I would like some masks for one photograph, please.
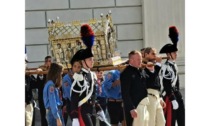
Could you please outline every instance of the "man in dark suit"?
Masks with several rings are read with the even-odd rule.
[[[127,126],[138,126],[136,125],[146,126],[148,123],[148,115],[147,106],[149,103],[148,96],[147,98],[146,80],[146,74],[144,70],[140,69],[142,60],[142,56],[140,52],[134,50],[129,53],[129,64],[120,75],[121,86],[123,102],[124,104],[125,114]]]

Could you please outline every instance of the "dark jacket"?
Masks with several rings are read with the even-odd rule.
[[[152,72],[146,68],[144,69],[146,73],[148,76],[147,80],[146,78],[146,83],[147,89],[150,89],[148,88],[153,89],[160,91],[161,87],[160,83],[159,72],[161,68],[160,66],[156,65],[155,64],[155,68],[154,72]]]
[[[163,86],[163,93],[164,91],[166,92],[166,96],[170,96],[170,99],[171,101],[176,99],[179,98],[177,99],[182,99],[182,96],[179,90],[180,90],[179,75],[176,73],[178,72],[175,67],[175,63],[174,63],[167,61],[166,61],[164,65],[165,65],[171,68],[172,69],[171,73],[170,71],[166,69],[164,74],[161,68],[161,75],[163,76],[165,75],[165,77],[163,77],[162,82]],[[175,83],[175,86],[172,86],[173,80],[173,78],[171,78],[173,74],[172,74],[173,72],[176,77],[177,75],[177,79]]]
[[[37,82],[34,76],[32,75],[25,75],[25,100],[26,104],[29,104],[33,102],[33,98],[32,89],[33,89],[37,88]]]
[[[141,100],[147,97],[146,80],[147,75],[146,74],[144,70],[138,69],[129,65],[130,66],[127,66],[121,74],[120,76],[121,86],[122,96],[124,104],[125,109],[128,113],[129,112],[137,107]]]
[[[37,82],[38,94],[38,98],[39,102],[41,99],[43,102],[43,92],[44,86],[46,82],[46,74],[42,76],[41,75],[37,75]]]
[[[87,89],[85,91],[80,94],[73,91],[72,90],[71,97],[71,113],[70,113],[72,118],[78,118],[78,103],[84,99],[87,95],[86,93]],[[93,89],[93,91],[90,98],[85,103],[89,103],[94,104],[95,102],[96,97],[95,90],[96,89],[95,85],[96,84],[92,85],[92,82],[91,73],[90,73],[86,71],[81,70],[81,74],[82,74],[84,78],[87,82],[89,86],[88,91],[89,89],[88,95],[90,91],[90,89],[94,88]],[[73,90],[81,91],[82,87],[81,89],[77,83],[75,86],[71,85],[74,87],[71,87],[75,89]],[[79,82],[81,83],[80,84],[83,86],[84,84],[84,80]],[[80,107],[84,108],[83,107],[84,104]],[[95,83],[95,80],[92,81],[94,81],[93,83]],[[92,87],[93,85],[94,87]]]

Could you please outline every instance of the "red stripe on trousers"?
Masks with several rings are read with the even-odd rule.
[[[164,113],[166,120],[166,126],[171,126],[172,122],[172,104],[170,100],[169,101],[169,96],[166,96],[165,103],[166,103],[166,107],[164,109]]]
[[[79,107],[78,110],[78,115],[80,126],[85,126],[85,124],[82,117],[81,111],[81,107]]]

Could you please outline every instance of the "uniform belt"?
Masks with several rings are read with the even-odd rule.
[[[122,102],[122,100],[118,99],[114,99],[108,98],[108,101],[113,102]]]
[[[153,94],[149,93],[147,94],[150,95],[156,98],[157,100],[157,96]]]
[[[148,90],[147,88],[148,95],[150,95],[157,98],[158,100],[159,96],[159,91],[158,90],[149,88]]]

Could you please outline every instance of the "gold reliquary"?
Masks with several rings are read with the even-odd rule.
[[[79,50],[83,48],[86,48],[81,39],[80,32],[80,27],[84,24],[89,24],[93,30],[95,35],[94,46],[93,44],[94,62],[94,67],[105,66],[117,65],[121,63],[122,61],[119,51],[117,50],[116,35],[116,31],[112,21],[111,12],[111,10],[105,17],[102,13],[98,19],[91,19],[88,21],[84,22],[77,20],[70,22],[71,23],[66,23],[59,21],[59,17],[57,17],[56,21],[50,20],[49,18],[48,23],[48,32],[49,36],[48,40],[49,40],[51,54],[53,58],[57,63],[62,63],[66,69],[71,67],[70,62],[71,59],[74,54]]]

